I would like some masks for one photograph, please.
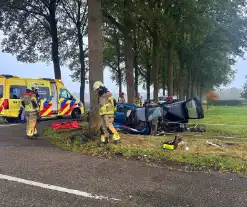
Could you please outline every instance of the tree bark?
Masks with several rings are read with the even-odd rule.
[[[117,58],[117,71],[118,79],[119,91],[119,95],[122,91],[122,81],[123,83],[122,77],[122,73],[120,65],[121,63],[121,54],[120,41],[118,35],[117,37],[117,33],[115,30],[115,38],[117,39],[115,39]]]
[[[150,100],[150,95],[151,95],[150,91],[151,83],[151,67],[148,63],[147,70],[147,74],[146,78],[147,86],[146,85],[147,89],[147,100]]]
[[[131,17],[131,13],[130,11],[132,7],[132,1],[130,0],[124,0],[124,47],[125,65],[126,75],[127,93],[128,103],[133,103],[134,101],[135,94],[133,88],[134,90],[134,78],[133,61],[134,57],[133,50],[133,44],[132,39],[130,34],[132,26],[131,27],[132,23],[130,17]]]
[[[185,86],[184,81],[184,73],[185,75],[184,66],[184,60],[182,51],[180,51],[178,52],[179,62],[180,67],[179,82],[179,94],[180,100],[182,100],[183,102],[184,98],[184,84]]]
[[[173,46],[171,42],[169,43],[168,44],[168,96],[173,96],[173,61],[172,56]]]
[[[162,80],[162,84],[163,96],[165,96],[166,84],[167,80],[166,82],[166,77],[165,70],[163,67]]]
[[[152,66],[153,82],[154,89],[153,94],[153,98],[155,103],[158,103],[158,99],[159,85],[159,74],[158,57],[158,49],[159,45],[158,44],[158,39],[157,34],[155,31],[153,35],[153,41],[152,58]]]
[[[139,78],[138,63],[138,56],[137,45],[137,41],[136,34],[134,34],[134,42],[133,46],[134,52],[134,68],[135,78],[134,76],[135,80],[135,94],[139,93],[138,92]]]
[[[139,76],[138,67],[137,61],[137,57],[135,54],[134,58],[134,62],[135,74],[135,93],[137,94],[138,93],[138,89],[139,81],[138,80]]]
[[[60,67],[59,50],[59,46],[58,35],[57,28],[56,11],[56,1],[54,1],[54,2],[50,4],[50,6],[49,10],[50,16],[48,20],[50,25],[50,30],[52,41],[52,58],[54,69],[55,79],[57,79],[61,80],[61,71]]]
[[[83,38],[81,32],[81,28],[79,28],[81,27],[77,28],[78,32],[78,36],[79,50],[79,58],[81,69],[81,74],[79,75],[81,75],[80,79],[81,77],[80,94],[80,98],[81,102],[83,102],[84,104],[85,98],[84,94],[85,92],[85,83],[86,79],[85,78],[86,74],[85,63],[85,52],[83,46]]]
[[[118,76],[119,90],[119,95],[122,91],[122,75],[121,70],[118,70]]]
[[[88,32],[89,54],[89,74],[90,96],[90,105],[91,111],[90,109],[89,127],[96,130],[98,129],[101,123],[100,117],[99,117],[97,108],[98,104],[98,94],[96,94],[93,90],[93,85],[95,81],[102,81],[103,83],[103,65],[102,42],[102,23],[101,4],[101,0],[91,0],[89,1],[88,2]]]
[[[187,74],[187,80],[188,84],[187,85],[187,89],[186,98],[187,100],[191,98],[191,92],[192,84],[192,80],[191,75],[192,77],[192,72],[191,67],[188,67],[187,70],[188,71]]]

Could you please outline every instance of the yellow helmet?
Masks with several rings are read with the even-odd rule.
[[[96,81],[93,86],[93,89],[94,91],[100,88],[100,87],[104,87],[104,84],[102,82],[98,81]]]

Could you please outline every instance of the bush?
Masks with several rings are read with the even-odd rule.
[[[208,105],[219,106],[242,106],[243,104],[243,100],[210,100],[212,101],[208,101]]]

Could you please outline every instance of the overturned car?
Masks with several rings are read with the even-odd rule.
[[[114,126],[120,130],[127,133],[147,135],[154,135],[166,132],[182,132],[187,130],[186,125],[190,119],[204,119],[204,114],[201,102],[195,97],[187,101],[182,101],[171,103],[165,103],[161,105],[156,106],[140,107],[136,107],[135,105],[127,104],[117,104],[117,112],[115,113],[115,117]]]

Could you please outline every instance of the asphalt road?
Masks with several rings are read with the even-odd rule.
[[[208,174],[195,172],[184,172],[178,168],[172,168],[168,166],[148,166],[141,162],[135,161],[129,161],[121,159],[103,159],[60,150],[43,140],[29,140],[24,138],[25,130],[25,125],[0,125],[0,206],[5,207],[52,206],[50,207],[70,206],[147,206],[188,207],[192,206],[199,207],[208,206],[212,207],[217,206],[228,207],[242,207],[247,206],[247,179],[239,178],[232,175],[226,175],[218,173],[212,173]],[[51,122],[43,122],[41,128]]]

